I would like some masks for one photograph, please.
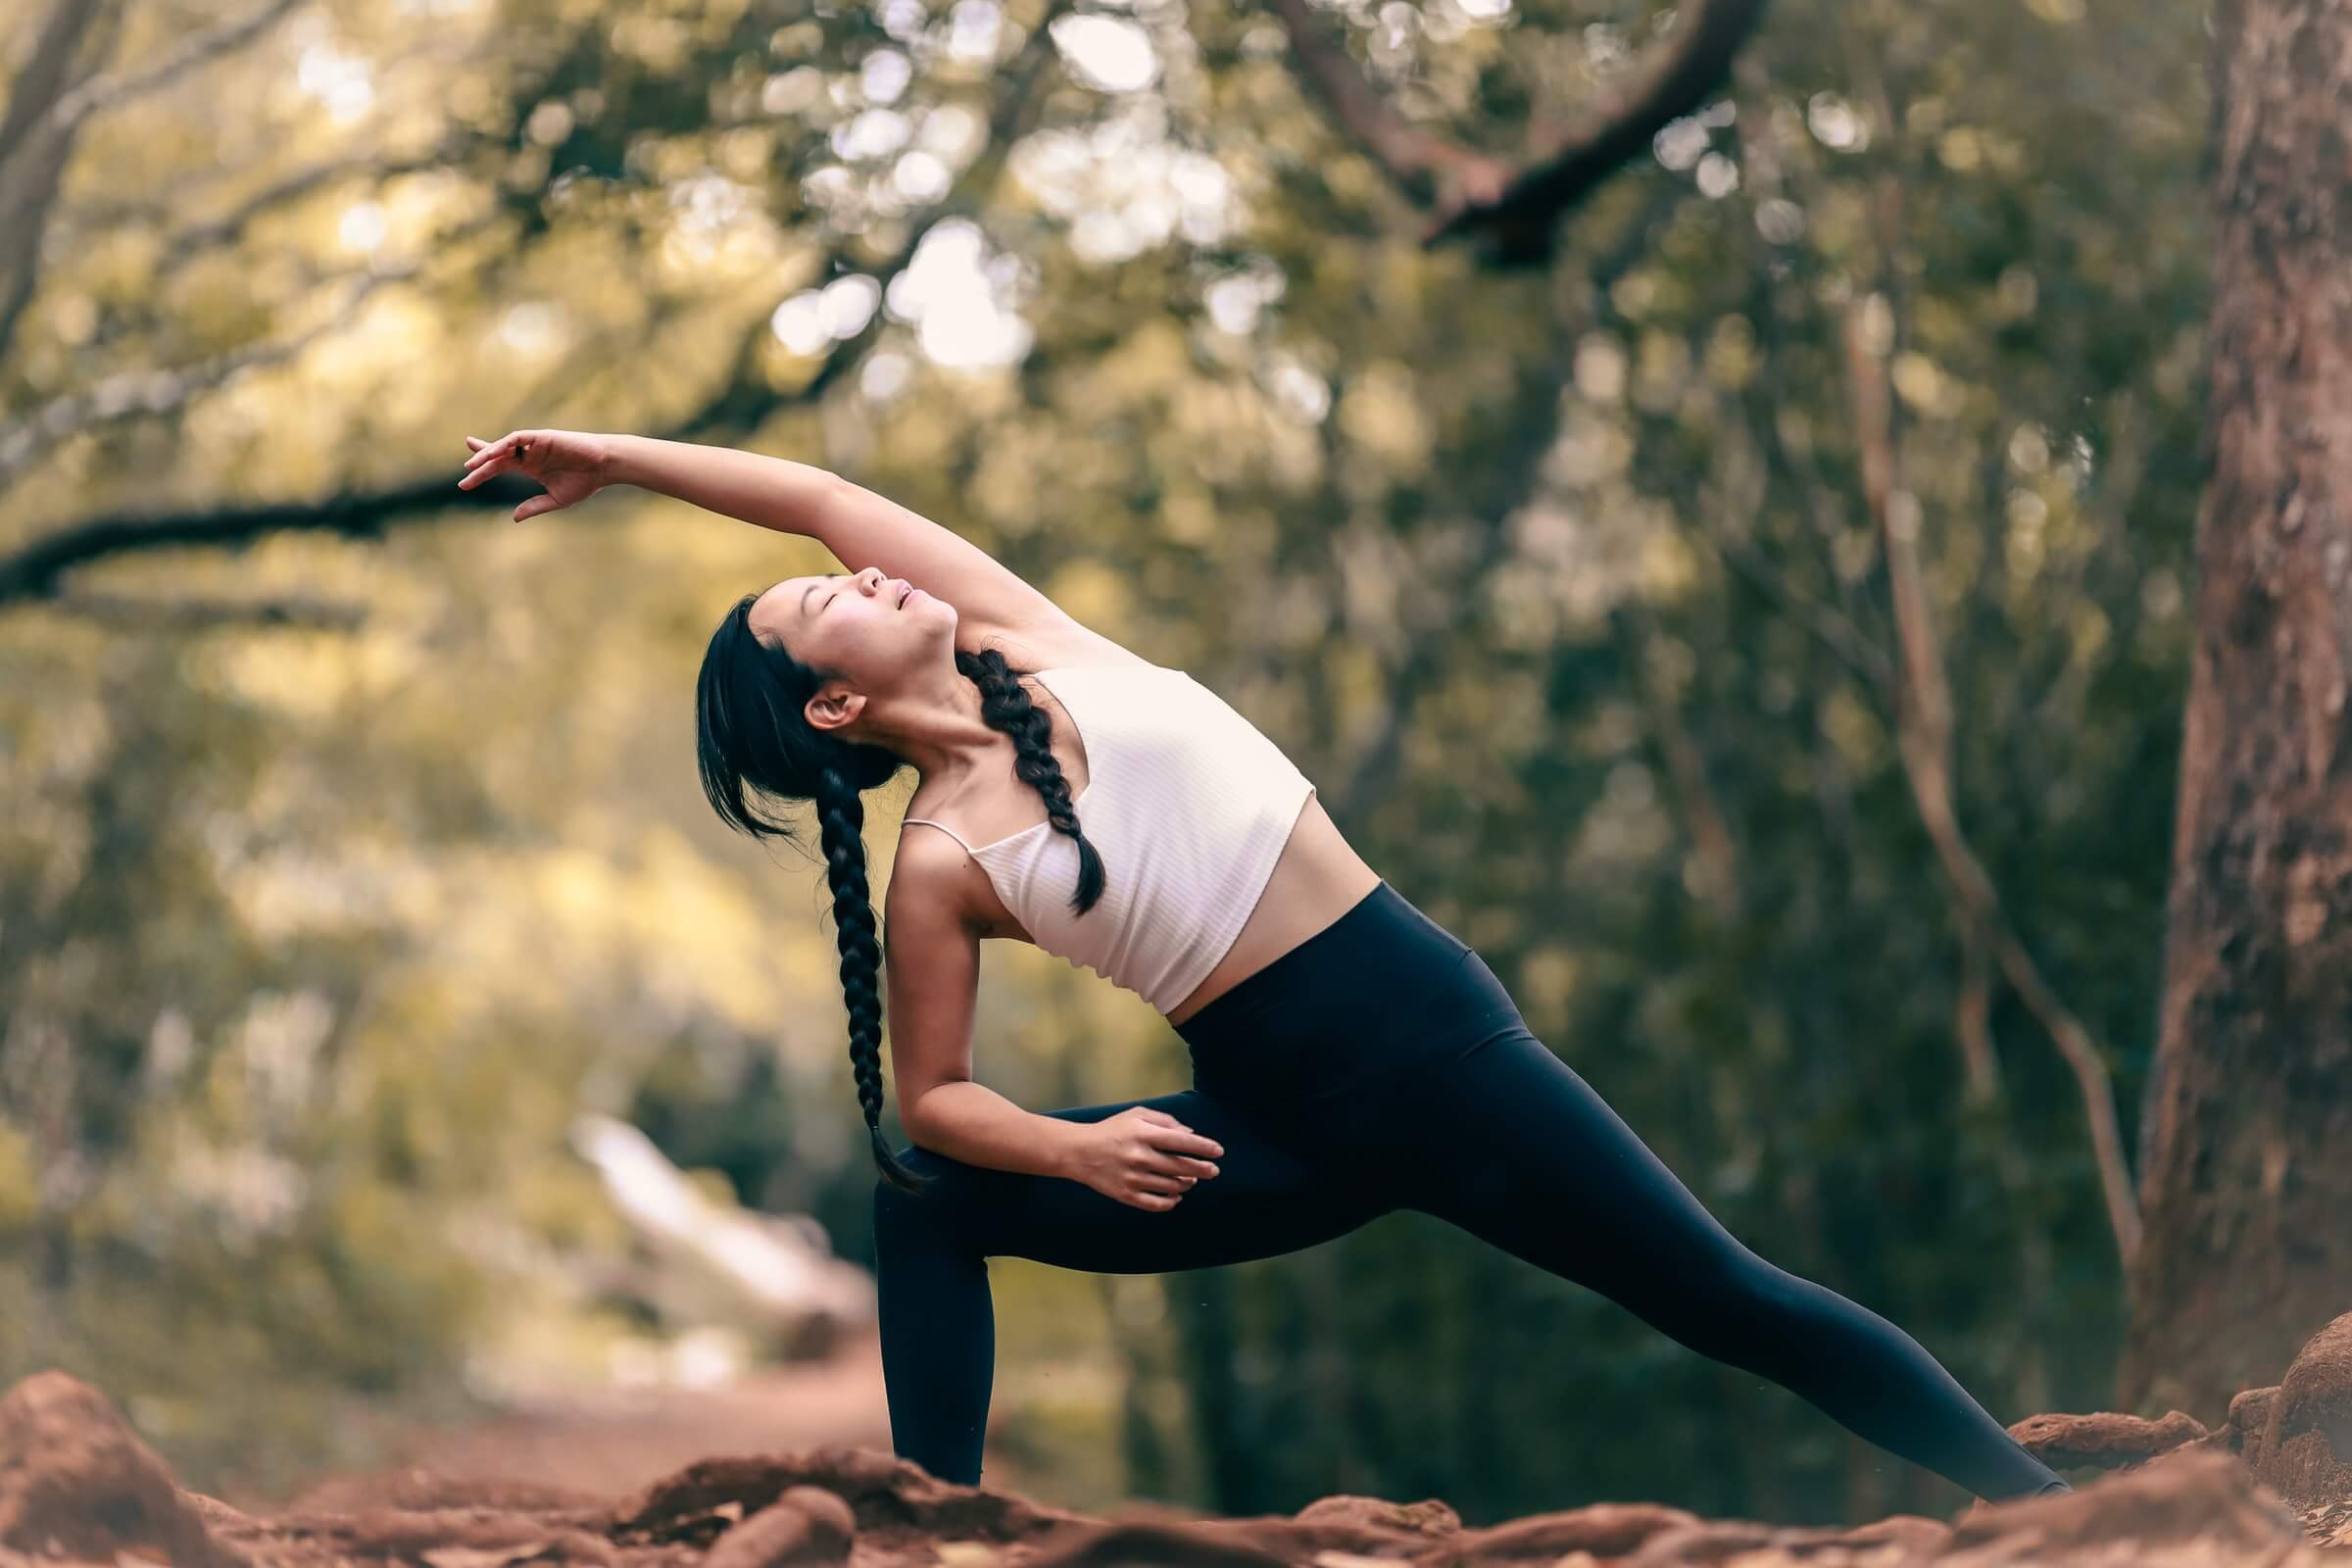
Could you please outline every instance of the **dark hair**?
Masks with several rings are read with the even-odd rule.
[[[850,1055],[877,1167],[883,1178],[902,1190],[920,1193],[925,1183],[894,1155],[882,1134],[880,950],[866,877],[862,792],[884,785],[908,763],[885,747],[851,742],[808,723],[804,707],[825,680],[840,672],[804,663],[754,634],[748,618],[758,594],[747,595],[731,608],[712,634],[697,682],[697,756],[704,791],[723,822],[754,837],[798,840],[787,822],[759,808],[749,791],[783,801],[814,801],[833,904],[849,1020]],[[1082,915],[1096,906],[1105,882],[1101,857],[1080,829],[1066,781],[1050,746],[1052,715],[1037,707],[1001,652],[955,653],[956,667],[979,687],[983,719],[1015,742],[1015,773],[1043,796],[1053,827],[1078,843],[1079,874],[1071,908]]]

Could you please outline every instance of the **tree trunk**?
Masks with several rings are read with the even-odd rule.
[[[2352,771],[2343,723],[2352,654],[2352,156],[2347,149],[2352,0],[2220,0],[2213,17],[2210,177],[2214,255],[2205,446],[2212,469],[2197,524],[2198,624],[2180,775],[2158,1054],[2142,1130],[2144,1241],[2130,1273],[2130,1336],[2119,1372],[2118,1408],[2155,1414],[2174,1406],[2215,1424],[2234,1391],[2275,1382],[2303,1339],[2352,1305]]]

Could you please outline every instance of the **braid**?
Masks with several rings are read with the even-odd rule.
[[[1037,706],[1000,651],[992,649],[975,654],[956,651],[956,667],[980,688],[983,720],[1011,738],[1016,750],[1015,773],[1043,796],[1053,829],[1073,839],[1078,847],[1079,875],[1071,906],[1074,913],[1085,914],[1099,902],[1106,878],[1099,853],[1082,832],[1060,765],[1051,749],[1052,716]]]
[[[920,1193],[925,1185],[894,1155],[880,1130],[883,1090],[880,1060],[882,1003],[877,981],[881,958],[866,875],[862,799],[859,790],[837,766],[827,765],[819,772],[816,802],[841,956],[840,971],[849,1017],[850,1053],[858,1094],[868,1128],[874,1161],[886,1180],[905,1191]]]

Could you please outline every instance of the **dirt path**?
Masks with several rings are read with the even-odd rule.
[[[298,1500],[306,1507],[344,1508],[384,1497],[409,1467],[423,1467],[454,1478],[510,1480],[610,1496],[628,1493],[710,1455],[766,1455],[825,1443],[868,1445],[889,1452],[890,1442],[878,1343],[871,1335],[847,1341],[837,1356],[766,1370],[725,1387],[594,1390],[518,1408],[476,1426],[417,1431],[393,1442],[393,1466],[373,1474],[340,1477],[306,1490]]]

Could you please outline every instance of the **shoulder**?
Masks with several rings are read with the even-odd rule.
[[[886,940],[896,949],[898,933],[920,942],[936,941],[975,926],[967,873],[973,862],[966,850],[950,835],[927,826],[902,826],[885,896]]]

